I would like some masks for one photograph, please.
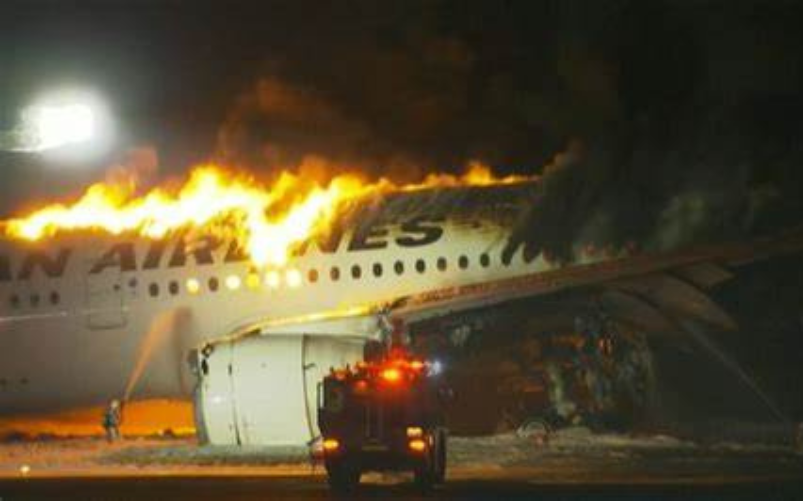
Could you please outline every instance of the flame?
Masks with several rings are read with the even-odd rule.
[[[534,179],[531,177],[515,175],[511,175],[504,177],[498,177],[494,175],[490,167],[479,162],[470,162],[465,173],[459,176],[449,174],[437,173],[429,174],[422,183],[403,186],[399,189],[406,191],[436,187],[482,186],[487,186],[503,184],[514,184],[528,181]]]
[[[233,173],[214,165],[203,165],[192,170],[186,182],[177,190],[156,188],[141,196],[137,196],[135,183],[120,180],[94,184],[74,203],[67,205],[58,203],[46,206],[24,217],[11,219],[2,223],[3,230],[10,237],[30,241],[37,241],[63,232],[78,231],[99,231],[114,235],[132,232],[151,239],[160,239],[183,230],[201,230],[218,237],[235,238],[256,266],[284,266],[293,247],[329,225],[343,202],[356,199],[376,192],[411,191],[435,187],[476,186],[517,183],[531,179],[521,176],[495,177],[489,167],[473,162],[463,175],[429,174],[422,183],[399,185],[385,178],[370,183],[353,174],[337,175],[324,184],[286,171],[281,173],[271,185],[265,185],[249,175]]]

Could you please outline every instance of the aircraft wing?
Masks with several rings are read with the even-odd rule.
[[[704,246],[666,254],[644,254],[587,264],[576,264],[558,269],[511,278],[441,289],[401,298],[392,307],[393,315],[412,322],[448,315],[462,311],[488,307],[519,299],[550,294],[571,289],[598,287],[604,290],[602,298],[611,309],[628,310],[628,315],[641,318],[654,317],[652,323],[665,322],[667,310],[677,316],[690,316],[725,329],[734,329],[736,324],[702,291],[732,277],[729,268],[770,257],[803,251],[803,228],[776,237],[759,239],[751,242]],[[672,330],[669,325],[664,330]]]
[[[433,290],[424,293],[400,297],[390,304],[366,304],[347,309],[249,323],[220,341],[252,335],[301,333],[345,337],[379,337],[381,328],[377,314],[384,312],[409,324],[462,312],[496,306],[508,302],[575,289],[596,287],[602,291],[600,296],[607,309],[640,324],[651,326],[653,332],[671,333],[678,329],[672,318],[693,318],[723,329],[735,329],[735,322],[708,297],[704,290],[733,277],[729,268],[769,257],[803,251],[803,228],[779,236],[742,243],[704,246],[666,254],[642,254],[586,264],[575,264],[554,270],[537,272],[517,277]]]

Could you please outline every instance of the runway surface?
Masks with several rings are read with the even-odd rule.
[[[598,499],[801,499],[803,484],[798,480],[732,482],[728,483],[630,484],[555,484],[546,479],[533,479],[495,478],[454,480],[428,494],[419,493],[407,482],[389,484],[381,483],[366,483],[349,496],[339,496],[329,491],[323,477],[289,476],[166,476],[125,476],[121,477],[102,477],[30,479],[0,481],[0,496],[4,501],[29,500],[194,500],[323,499],[557,499],[567,500]]]
[[[346,497],[330,493],[321,467],[311,465],[303,450],[252,448],[198,447],[193,440],[131,440],[109,445],[98,439],[27,441],[0,444],[0,501],[31,500],[155,500],[358,499],[553,499],[570,500],[605,499],[754,499],[765,501],[780,499],[803,499],[803,455],[786,445],[720,443],[702,445],[662,436],[593,435],[583,430],[568,430],[552,436],[548,444],[512,435],[452,440],[449,456],[449,474],[447,484],[424,496],[413,487],[409,473],[365,474],[360,489]]]

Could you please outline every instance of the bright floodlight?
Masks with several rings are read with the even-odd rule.
[[[88,105],[80,104],[65,104],[63,105],[43,105],[34,107],[28,110],[26,117],[32,138],[36,149],[43,150],[54,148],[70,144],[81,143],[92,139],[95,133],[95,117],[93,111]]]
[[[87,160],[108,153],[114,142],[116,128],[108,107],[100,96],[88,90],[62,89],[57,91],[51,91],[35,98],[32,104],[22,109],[20,120],[11,129],[0,129],[0,151],[27,153],[37,153],[46,164],[57,166],[80,165],[88,165]]]

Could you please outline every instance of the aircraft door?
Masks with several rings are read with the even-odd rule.
[[[113,267],[108,267],[97,273],[85,272],[86,282],[86,324],[91,329],[113,329],[125,326],[127,322],[127,314],[125,310],[123,288],[123,277],[119,268]],[[94,263],[89,263],[89,270]]]
[[[229,343],[223,343],[213,348],[205,348],[200,351],[196,369],[200,377],[195,390],[195,395],[194,407],[197,433],[201,443],[241,445],[237,423],[237,417],[235,405],[234,383],[232,377],[232,368],[233,344]]]

